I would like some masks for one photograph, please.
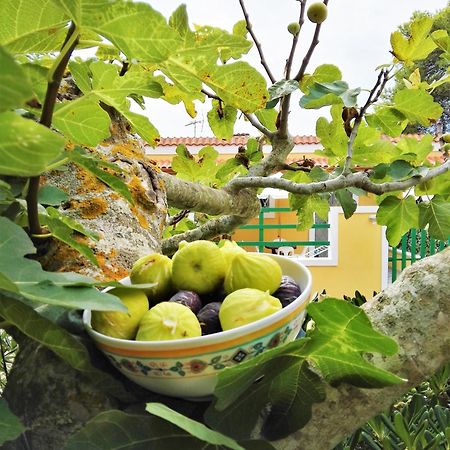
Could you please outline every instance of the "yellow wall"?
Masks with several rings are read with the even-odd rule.
[[[339,297],[345,294],[351,296],[357,290],[370,299],[374,291],[381,291],[382,243],[381,227],[370,221],[369,217],[374,213],[356,213],[347,221],[342,214],[339,214],[338,265],[329,267],[318,266],[310,267],[313,277],[313,292],[320,292],[325,288],[327,295]]]

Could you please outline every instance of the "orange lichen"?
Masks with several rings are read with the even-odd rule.
[[[138,176],[133,175],[130,180],[127,184],[132,196],[136,202],[142,205],[146,208],[153,208],[154,204],[149,197],[146,190]]]
[[[85,170],[79,167],[76,167],[76,177],[80,182],[80,186],[77,190],[77,193],[96,192],[101,192],[105,190],[105,184],[99,180],[96,176]]]
[[[149,228],[149,224],[145,216],[141,213],[137,207],[134,206],[130,208],[132,212],[138,221],[141,227],[145,229],[147,229]]]
[[[119,154],[124,156],[133,160],[139,160],[143,158],[144,154],[141,148],[137,145],[131,142],[126,144],[115,144],[111,150],[111,154],[115,155]]]
[[[78,210],[82,218],[88,219],[92,219],[100,215],[105,213],[108,209],[108,204],[106,200],[102,198],[98,197],[80,201],[70,201],[70,207]]]
[[[101,270],[104,275],[104,279],[111,280],[119,280],[127,276],[129,271],[124,267],[121,266],[114,262],[113,262],[116,256],[116,251],[113,249],[107,254],[100,252],[98,252],[96,256]]]

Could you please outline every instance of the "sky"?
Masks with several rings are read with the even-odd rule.
[[[328,63],[337,65],[351,88],[359,87],[370,90],[377,77],[376,67],[382,64],[391,62],[389,35],[400,25],[408,21],[415,10],[423,10],[434,12],[447,6],[447,0],[330,0],[328,6],[328,16],[322,27],[320,41],[309,64],[307,72],[312,72],[319,64]],[[284,66],[291,44],[291,37],[286,28],[289,23],[298,20],[299,10],[299,2],[295,0],[244,0],[255,33],[262,46],[268,64],[277,79],[281,79]],[[182,106],[169,105],[164,102],[149,100],[146,114],[157,128],[163,137],[200,136],[213,136],[207,122],[207,107],[198,102],[197,108],[198,116],[194,119],[187,115]],[[238,0],[185,0],[191,24],[216,26],[231,31],[234,24],[243,18]],[[308,135],[315,135],[315,121],[321,116],[329,117],[325,109],[308,111],[298,108],[298,93],[291,102],[290,129],[291,134]],[[296,59],[291,72],[296,73],[306,50],[309,46],[314,29],[312,24],[306,20],[300,35]],[[146,0],[167,18],[182,1],[178,0]],[[240,119],[235,127],[235,133],[244,133],[257,134],[248,122]],[[264,74],[254,45],[246,60]]]

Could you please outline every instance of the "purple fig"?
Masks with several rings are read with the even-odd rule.
[[[202,307],[202,303],[200,298],[197,293],[192,291],[182,290],[173,295],[169,300],[169,302],[175,302],[183,305],[188,307],[195,315],[199,312]]]
[[[200,325],[202,329],[202,335],[213,334],[222,331],[219,318],[219,311],[221,306],[221,302],[211,302],[206,305],[201,309],[197,315]]]
[[[298,298],[301,294],[301,290],[300,286],[296,283],[294,279],[288,276],[284,275],[283,274],[280,286],[272,295],[280,300],[283,307],[285,307],[291,303]]]

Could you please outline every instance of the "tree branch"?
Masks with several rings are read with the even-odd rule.
[[[243,0],[239,0],[240,5],[246,22],[246,27],[252,38],[254,42],[260,57],[260,61],[273,85],[276,80],[267,64],[266,60],[264,56],[262,48],[260,43],[257,39],[250,22],[248,13],[245,7]]]
[[[259,131],[270,139],[272,139],[274,135],[274,133],[270,131],[262,125],[259,122],[254,116],[248,113],[242,112],[246,118],[251,124],[254,128],[258,129]]]
[[[235,191],[245,188],[267,188],[267,187],[279,189],[295,194],[311,194],[323,192],[332,192],[341,189],[351,187],[361,188],[367,192],[379,195],[389,192],[400,191],[413,187],[422,182],[425,182],[449,171],[450,167],[450,160],[442,165],[429,170],[427,174],[423,176],[415,176],[402,181],[387,182],[378,184],[371,181],[368,177],[368,173],[351,173],[347,175],[341,175],[333,179],[321,182],[315,182],[306,184],[302,183],[297,183],[281,178],[267,178],[262,176],[254,177],[242,177],[236,178],[230,181],[227,186],[231,191]]]
[[[304,17],[306,6],[306,0],[300,0],[300,13],[298,22],[300,26],[300,32],[293,36],[291,49],[287,60],[284,73],[285,73],[285,79],[289,79],[295,53],[296,48],[298,41],[299,36],[304,22]]]
[[[384,411],[405,393],[425,379],[429,377],[448,361],[450,352],[450,304],[448,297],[450,282],[447,271],[450,264],[450,248],[431,257],[423,259],[404,270],[397,281],[371,300],[362,306],[375,328],[396,340],[399,345],[399,352],[393,357],[367,356],[376,366],[394,373],[407,380],[406,383],[382,389],[363,389],[343,384],[336,388],[330,386],[326,387],[326,400],[313,406],[312,417],[305,427],[286,438],[272,443],[279,450],[331,450],[348,435],[376,415]]]

